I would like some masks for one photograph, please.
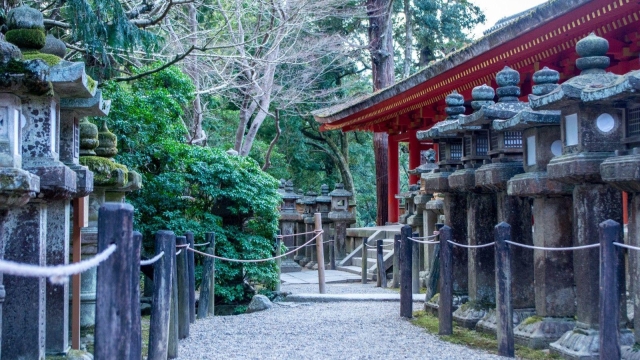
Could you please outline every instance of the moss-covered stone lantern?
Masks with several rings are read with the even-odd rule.
[[[282,201],[280,211],[280,227],[281,233],[284,237],[283,242],[288,249],[295,247],[295,236],[288,236],[296,233],[296,224],[301,218],[301,214],[298,213],[296,206],[296,202],[301,196],[295,193],[292,181],[287,181],[285,184],[284,193],[282,196]],[[301,271],[301,267],[296,263],[294,261],[294,254],[290,254],[281,261],[281,273]]]
[[[349,202],[353,194],[349,191],[345,190],[343,184],[337,183],[334,190],[329,195],[331,198],[331,210],[327,216],[333,221],[334,225],[334,242],[333,242],[336,265],[346,257],[346,232],[347,226],[355,222],[355,215],[350,211]]]
[[[302,200],[304,206],[303,221],[305,225],[305,233],[310,233],[305,236],[305,242],[309,241],[313,236],[313,234],[309,234],[314,230],[315,222],[314,215],[317,209],[316,202],[317,193],[313,191],[308,191],[302,199]],[[301,266],[305,266],[311,262],[317,263],[317,257],[316,250],[315,246],[306,246],[305,249],[304,255],[300,263]]]

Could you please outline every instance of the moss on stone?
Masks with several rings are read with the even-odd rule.
[[[491,308],[495,308],[495,304],[492,304],[488,302],[482,301],[471,300],[466,303],[461,305],[460,308],[464,311],[471,309],[478,311],[478,310],[482,310]]]
[[[522,325],[530,325],[535,323],[540,322],[543,320],[543,317],[539,316],[535,315],[537,316],[531,316],[522,321]]]
[[[40,29],[16,29],[14,30],[9,30],[5,35],[5,40],[21,48],[34,49],[40,49],[44,47],[46,37],[44,32]]]
[[[60,63],[62,59],[55,55],[42,53],[36,50],[28,50],[23,52],[23,56],[24,60],[33,60],[38,59],[42,60],[50,66],[54,66]]]
[[[438,293],[436,294],[431,298],[429,302],[432,303],[437,303],[439,302],[439,298],[440,294]]]
[[[92,92],[96,89],[97,85],[97,82],[89,76],[87,76],[87,86],[90,92]]]
[[[114,178],[114,171],[120,169],[124,174],[124,184],[128,183],[128,170],[126,166],[117,163],[110,159],[97,156],[82,156],[79,160],[81,164],[88,167],[94,174],[94,181],[96,185],[116,185],[117,179]]]

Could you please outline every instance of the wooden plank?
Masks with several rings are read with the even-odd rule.
[[[326,293],[325,274],[325,265],[323,247],[323,234],[319,234],[319,235],[316,239],[316,244],[318,268],[319,291],[320,295]],[[314,213],[315,227],[315,231],[322,231],[322,219],[320,213]]]
[[[361,283],[363,284],[367,284],[368,280],[368,253],[367,248],[368,242],[368,238],[363,238],[361,261]]]
[[[140,271],[132,271],[131,282],[132,296],[131,300],[132,334],[130,360],[142,360],[142,354],[141,314],[140,307]],[[133,231],[133,257],[139,268],[139,261],[141,253],[142,241],[142,234],[137,231]],[[135,259],[139,259],[136,262]]]
[[[383,244],[383,239],[378,239],[377,242],[377,258],[378,276],[380,287],[385,288],[387,287],[387,280],[386,271],[384,263]]]
[[[189,251],[187,255],[188,259],[188,270],[189,292],[189,307],[190,323],[194,323],[196,319],[195,308],[195,254],[193,251]],[[184,234],[188,243],[193,250],[195,243],[194,235],[193,232],[189,231]]]
[[[515,353],[513,326],[513,311],[511,301],[511,265],[509,244],[505,242],[511,240],[511,226],[504,221],[494,227],[495,251],[495,264],[496,300],[497,331],[498,351],[499,355],[507,357],[514,357]]]
[[[169,322],[173,282],[172,278],[174,263],[173,265],[172,258],[169,254],[175,250],[175,234],[170,231],[158,231],[155,236],[155,253],[158,254],[164,252],[164,256],[154,264],[153,301],[151,311],[151,318],[149,334],[148,360],[166,360],[168,356]]]

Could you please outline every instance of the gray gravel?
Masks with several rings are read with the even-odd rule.
[[[235,316],[218,316],[198,321],[191,326],[190,337],[180,342],[179,359],[411,359],[502,359],[487,353],[444,342],[399,317],[399,303],[354,302],[350,303],[316,303],[310,304],[276,303],[272,309],[260,312]],[[328,284],[326,293],[378,293],[391,291],[367,285],[353,284],[344,285]],[[294,293],[317,292],[317,285],[283,285],[282,290]],[[417,303],[413,305],[417,311],[422,305]]]

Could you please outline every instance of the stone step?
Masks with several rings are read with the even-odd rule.
[[[369,269],[370,268],[376,264],[377,260],[376,256],[377,256],[375,252],[371,253],[372,252],[368,252],[368,256],[367,261]],[[352,263],[351,265],[359,267],[361,267],[362,263],[362,258],[360,257],[353,257],[352,259]],[[389,253],[393,254],[392,253],[392,251],[383,251],[383,258],[386,258]]]

